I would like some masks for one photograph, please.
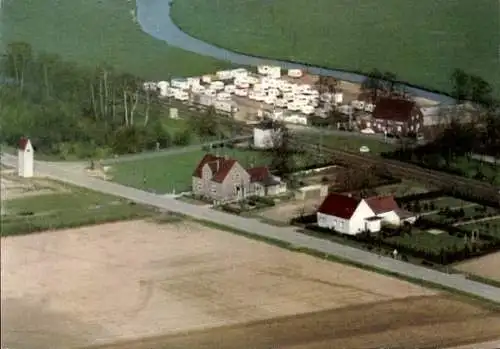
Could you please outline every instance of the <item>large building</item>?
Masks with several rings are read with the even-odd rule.
[[[235,159],[206,154],[195,169],[192,178],[192,191],[195,196],[199,196],[219,202],[225,202],[238,201],[250,196],[260,196],[277,195],[286,192],[286,183],[282,182],[280,178],[272,175],[269,171],[267,167],[263,166],[246,169]]]
[[[375,132],[386,133],[396,135],[404,135],[415,134],[422,132],[424,124],[423,115],[422,113],[414,101],[382,97],[378,101],[373,112],[372,128]]]

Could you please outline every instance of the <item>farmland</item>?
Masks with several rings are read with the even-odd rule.
[[[483,278],[490,279],[500,283],[500,270],[498,266],[500,265],[500,252],[498,252],[485,256],[461,263],[459,263],[456,267],[457,270],[479,276]]]
[[[6,215],[2,217],[1,236],[24,234],[46,230],[63,228],[143,217],[152,215],[153,211],[145,207],[129,203],[125,200],[74,187],[44,179],[23,179],[11,174],[9,170],[2,170],[2,182],[5,186],[6,194],[5,201],[2,202]]]
[[[191,222],[160,224],[142,221],[129,221],[34,235],[2,238],[2,341],[5,346],[39,349],[81,347],[104,344],[103,348],[195,348],[208,347],[229,348],[248,346],[254,348],[287,347],[316,348],[320,347],[443,346],[495,338],[500,331],[500,318],[494,309],[466,303],[450,294],[444,294],[389,277],[293,252]],[[131,341],[113,344],[117,339]]]
[[[483,77],[493,85],[496,91],[500,91],[500,82],[493,78],[498,72],[498,47],[500,43],[498,2],[494,0],[475,2],[467,0],[445,1],[424,0],[420,1],[380,0],[368,2],[363,0],[310,0],[306,8],[300,0],[276,0],[272,1],[252,0],[241,1],[229,0],[208,1],[198,0],[173,1],[171,13],[173,20],[186,32],[198,38],[228,49],[249,54],[353,71],[368,72],[374,68],[395,73],[401,81],[450,92],[449,76],[454,68],[461,68]]]
[[[145,78],[161,80],[173,76],[189,76],[217,70],[228,65],[227,63],[188,52],[168,45],[144,33],[135,21],[135,1],[109,0],[105,1],[93,0],[88,1],[82,0],[43,1],[37,0],[28,2],[5,0],[2,6],[2,15],[0,21],[2,32],[0,48],[10,42],[21,41],[31,44],[34,50],[60,55],[64,60],[87,66],[104,65],[113,67],[118,71],[126,72]]]

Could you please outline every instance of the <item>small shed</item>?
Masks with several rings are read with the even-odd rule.
[[[31,143],[29,139],[23,136],[18,143],[18,175],[21,177],[28,178],[33,177],[34,169],[34,150]]]

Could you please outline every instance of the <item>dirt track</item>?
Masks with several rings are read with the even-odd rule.
[[[316,342],[339,347],[366,347],[360,343],[391,342],[397,341],[412,343],[418,338],[429,343],[454,338],[458,342],[472,338],[487,339],[500,332],[500,317],[494,318],[481,309],[440,298],[435,292],[395,279],[292,252],[217,230],[185,223],[159,225],[140,221],[136,221],[2,239],[2,339],[5,345],[15,348],[51,349],[79,347],[149,337],[157,339],[110,346],[114,348],[233,348],[237,347],[268,348],[271,342],[282,347],[313,348]],[[186,331],[195,331],[188,335],[178,335]],[[435,325],[447,322],[457,322],[450,325]]]

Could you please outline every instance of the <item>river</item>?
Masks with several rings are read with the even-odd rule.
[[[314,74],[332,76],[338,79],[357,83],[361,83],[366,77],[362,75],[337,70],[314,67],[282,61],[266,59],[241,54],[217,47],[190,36],[178,28],[173,22],[170,17],[170,9],[169,0],[136,0],[137,8],[137,17],[139,24],[143,31],[156,38],[164,41],[173,46],[199,54],[231,62],[238,65],[255,66],[262,64],[273,65],[278,65],[285,69],[296,68],[301,69],[305,69]],[[431,92],[408,86],[406,86],[408,92],[415,96],[433,100],[443,103],[453,103],[453,99],[444,95]]]

